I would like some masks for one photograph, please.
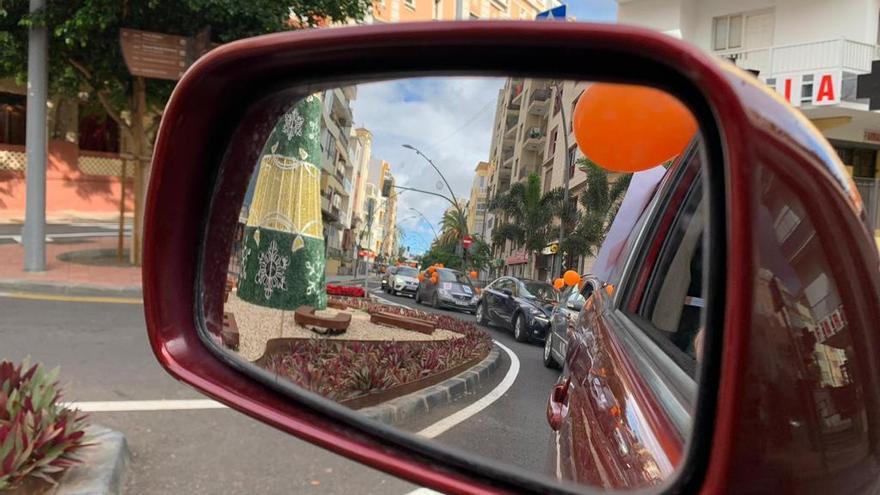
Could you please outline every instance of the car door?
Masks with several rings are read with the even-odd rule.
[[[558,423],[558,464],[564,478],[614,489],[630,488],[656,484],[669,477],[682,455],[696,397],[695,360],[692,345],[700,319],[683,316],[691,285],[680,280],[699,278],[701,271],[685,261],[696,259],[703,226],[701,186],[696,160],[692,155],[689,160],[672,168],[626,242],[627,262],[620,279],[594,286],[592,297],[580,313],[575,329],[569,336],[566,366],[554,395],[565,400],[566,418]],[[649,306],[642,303],[648,294],[656,294]]]
[[[488,318],[491,322],[496,323],[499,321],[497,307],[500,303],[501,297],[500,290],[508,285],[508,278],[503,277],[496,280],[483,290],[483,298],[484,310]]]
[[[497,294],[498,303],[496,309],[499,321],[509,325],[512,321],[512,318],[518,307],[517,297],[520,292],[519,287],[520,282],[511,278],[506,279],[504,287]],[[508,294],[504,289],[510,290]]]

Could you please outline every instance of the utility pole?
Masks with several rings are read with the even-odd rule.
[[[565,154],[564,163],[563,210],[564,213],[569,205],[569,192],[570,170],[571,165],[570,161],[571,157],[569,151],[569,130],[566,122],[565,109],[562,103],[562,98],[563,82],[557,80],[556,87],[556,103],[560,109],[563,132],[564,149]],[[555,270],[550,279],[556,276],[561,276],[563,266],[563,259],[564,253],[562,249],[562,244],[565,233],[564,223],[560,217],[559,236],[558,242],[560,247],[557,258],[558,263],[554,262]]]
[[[25,222],[22,238],[25,250],[24,271],[36,272],[45,270],[46,171],[47,165],[47,68],[48,46],[46,26],[31,25],[29,29],[28,48],[28,74],[26,116],[26,150],[27,158],[26,181],[26,203]],[[45,9],[45,0],[30,0],[29,8],[31,15]]]

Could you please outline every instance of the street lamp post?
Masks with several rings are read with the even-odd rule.
[[[424,216],[422,212],[413,207],[408,208],[415,212],[428,224],[431,229],[433,233],[435,238],[439,237],[437,232],[432,223]]]
[[[444,175],[430,158],[423,154],[420,150],[413,146],[408,144],[402,144],[403,147],[414,151],[431,165],[441,178],[452,196],[452,200],[450,200],[444,196],[434,193],[408,188],[410,190],[436,195],[442,197],[451,203],[459,215],[462,221],[462,237],[468,234],[467,230],[466,217],[461,209],[459,202],[453,190]]]

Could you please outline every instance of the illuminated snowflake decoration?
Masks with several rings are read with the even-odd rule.
[[[317,139],[320,131],[320,127],[317,121],[312,120],[308,124],[307,138],[313,141]]]
[[[284,115],[284,122],[282,128],[282,132],[287,136],[288,140],[292,140],[294,136],[302,136],[304,118],[299,114],[298,110],[295,108]]]
[[[289,257],[279,255],[276,241],[272,240],[268,250],[259,255],[259,270],[255,278],[255,282],[259,285],[263,287],[265,298],[268,300],[276,289],[287,291],[285,273],[289,265]]]

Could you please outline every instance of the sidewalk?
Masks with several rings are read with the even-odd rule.
[[[46,243],[46,272],[24,272],[24,246],[16,243],[0,244],[0,291],[69,293],[74,291],[78,294],[110,294],[122,296],[138,297],[142,295],[141,282],[141,268],[134,266],[103,266],[96,264],[87,264],[62,260],[58,257],[63,254],[90,252],[97,250],[116,250],[117,239],[113,237],[105,238],[85,238],[70,242]],[[127,248],[130,241],[127,237],[125,241]]]

